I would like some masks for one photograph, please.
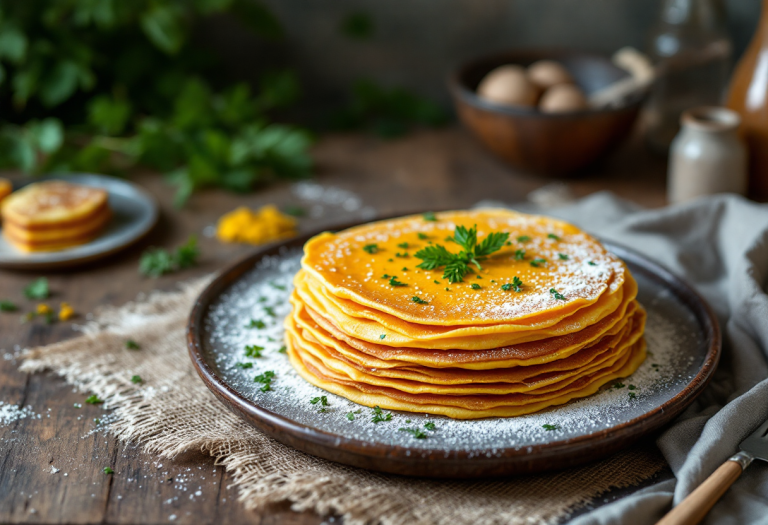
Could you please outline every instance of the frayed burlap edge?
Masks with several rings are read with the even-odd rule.
[[[574,509],[613,488],[630,487],[653,476],[666,466],[655,446],[639,447],[590,466],[551,474],[481,482],[437,481],[390,476],[350,468],[303,454],[268,438],[225,409],[199,380],[187,355],[184,333],[187,317],[195,298],[211,277],[180,285],[180,291],[154,293],[121,307],[109,307],[96,312],[92,320],[80,328],[83,335],[60,343],[28,350],[20,370],[27,372],[52,370],[80,390],[97,393],[113,411],[106,429],[124,442],[140,443],[146,451],[170,458],[190,450],[202,450],[234,474],[234,484],[238,487],[240,500],[250,509],[276,502],[291,501],[293,510],[342,515],[348,525],[409,523],[451,525],[476,525],[554,523]],[[140,343],[141,350],[125,349],[128,337]],[[138,387],[129,380],[135,373],[144,379]]]

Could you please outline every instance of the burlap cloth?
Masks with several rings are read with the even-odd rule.
[[[121,307],[110,307],[95,313],[93,320],[81,328],[83,335],[67,341],[30,350],[21,367],[24,372],[52,370],[80,389],[98,394],[113,411],[108,430],[120,439],[142,444],[147,451],[169,458],[193,449],[208,453],[233,474],[242,501],[248,509],[287,500],[297,512],[310,509],[322,514],[340,514],[348,525],[365,523],[398,524],[404,523],[461,525],[553,523],[564,518],[572,510],[612,488],[632,486],[653,476],[666,465],[655,445],[638,446],[596,464],[552,474],[491,481],[461,482],[424,480],[384,475],[347,467],[306,455],[272,440],[231,414],[207,389],[190,364],[185,344],[185,324],[193,301],[208,279],[180,285],[180,291],[153,294]],[[128,337],[140,343],[139,351],[124,348]],[[137,386],[129,381],[132,374],[139,374],[145,382]]]

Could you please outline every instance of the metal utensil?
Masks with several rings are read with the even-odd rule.
[[[727,490],[739,477],[746,468],[756,459],[768,461],[768,420],[740,444],[740,451],[725,462],[698,487],[659,521],[656,525],[694,525],[700,522],[714,505]]]

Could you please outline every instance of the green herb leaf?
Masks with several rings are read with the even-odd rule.
[[[480,290],[481,288],[481,286],[480,285],[476,283],[472,283],[471,286],[472,289],[475,290]]]
[[[521,243],[525,243],[530,241],[531,239],[531,237],[526,235],[521,235],[523,236],[518,236],[516,240]]]
[[[379,406],[375,406],[373,409],[371,422],[376,424],[380,422],[384,422],[389,421],[393,418],[391,413],[384,413]]]
[[[540,258],[536,258],[530,262],[530,265],[537,268],[541,266],[546,264],[546,259]]]
[[[379,336],[380,340],[381,340],[385,339],[386,335],[387,334],[382,334]]]
[[[245,345],[245,357],[258,358],[262,357],[261,353],[265,348],[257,345]]]
[[[515,251],[514,258],[516,260],[524,260],[526,255],[526,250],[522,249],[518,249]]]
[[[323,396],[316,397],[310,400],[310,404],[314,405],[318,405],[319,404],[321,408],[320,408],[319,412],[326,412],[326,408],[325,407],[329,406],[329,404],[327,400],[327,397],[323,395]]]
[[[379,252],[379,249],[377,244],[370,244],[363,246],[363,250],[370,254],[374,254]]]
[[[429,304],[428,301],[426,301],[422,299],[417,296],[413,296],[411,300],[416,303],[418,304],[425,305]]]
[[[437,221],[437,218],[434,212],[427,212],[423,214],[422,215],[423,220],[432,222]]]
[[[552,431],[560,429],[560,425],[544,424],[541,426],[547,431]]]
[[[135,384],[141,383],[143,382],[142,378],[138,375],[133,375],[131,378],[131,382]]]
[[[403,283],[397,280],[396,276],[392,276],[389,281],[389,285],[395,287],[402,287],[409,286],[405,283]]]
[[[263,392],[271,391],[271,385],[272,381],[276,374],[272,371],[266,371],[263,373],[258,375],[254,378],[254,382],[259,383],[263,385],[259,390]]]
[[[27,299],[39,300],[48,298],[50,294],[48,281],[46,277],[41,277],[32,282],[24,288],[24,294]]]
[[[415,256],[423,261],[416,267],[429,270],[444,266],[443,278],[448,279],[450,283],[462,282],[464,277],[471,271],[469,265],[474,263],[478,270],[482,269],[479,263],[489,255],[501,248],[508,237],[509,233],[490,233],[478,246],[477,241],[477,232],[476,225],[469,229],[460,225],[455,228],[452,240],[464,249],[458,254],[450,253],[444,246],[434,245],[426,247],[418,251]]]
[[[280,353],[286,354],[287,353],[287,349],[285,345],[282,345],[278,350],[279,354]]]
[[[267,326],[266,325],[263,321],[254,319],[251,319],[248,324],[245,325],[245,328],[250,328],[263,329]]]
[[[5,312],[14,312],[18,310],[18,308],[13,302],[5,300],[1,300],[3,301],[0,301],[0,311]]]
[[[404,432],[406,432],[410,434],[416,439],[425,439],[429,436],[421,430],[417,428],[400,428],[397,430]]]
[[[558,256],[560,260],[568,260],[569,258],[568,254],[558,253]]]
[[[85,402],[89,404],[99,404],[103,403],[103,400],[99,399],[97,395],[94,394],[86,398]]]
[[[559,293],[556,289],[552,288],[549,291],[556,300],[566,300],[565,296]]]
[[[592,261],[588,261],[588,265],[592,266],[596,266],[597,265],[596,263]]]
[[[145,276],[155,278],[170,273],[176,272],[196,265],[199,254],[196,236],[192,235],[186,243],[178,247],[171,253],[166,250],[157,248],[152,248],[144,252],[141,257],[139,263],[139,273]]]
[[[555,234],[551,233],[550,233],[546,236],[550,239],[557,240],[555,241],[559,241],[561,240],[560,237]]]
[[[436,425],[432,422],[426,422],[424,425],[425,428],[430,431],[436,431],[437,429]]]
[[[140,349],[140,345],[136,342],[130,339],[125,341],[125,348],[127,349],[134,350],[138,350]]]
[[[426,240],[429,239],[429,236],[421,232],[418,232],[417,234],[418,238],[422,240]]]
[[[249,369],[253,367],[253,364],[249,362],[239,362],[234,365],[238,368],[245,369]]]
[[[114,470],[112,468],[108,467],[104,467],[103,469],[103,473],[109,475],[114,474]]]

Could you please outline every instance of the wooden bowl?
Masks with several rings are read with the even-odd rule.
[[[588,95],[628,75],[626,71],[616,66],[607,58],[598,55],[569,51],[531,51],[507,52],[477,59],[462,66],[449,80],[449,86],[459,118],[489,150],[515,167],[541,175],[567,175],[587,166],[604,156],[628,135],[635,122],[646,93],[641,91],[617,108],[591,109],[568,113],[550,114],[540,112],[535,108],[505,106],[484,100],[477,95],[476,88],[486,74],[500,65],[515,64],[526,66],[541,59],[550,59],[561,63],[571,74],[577,84]]]

